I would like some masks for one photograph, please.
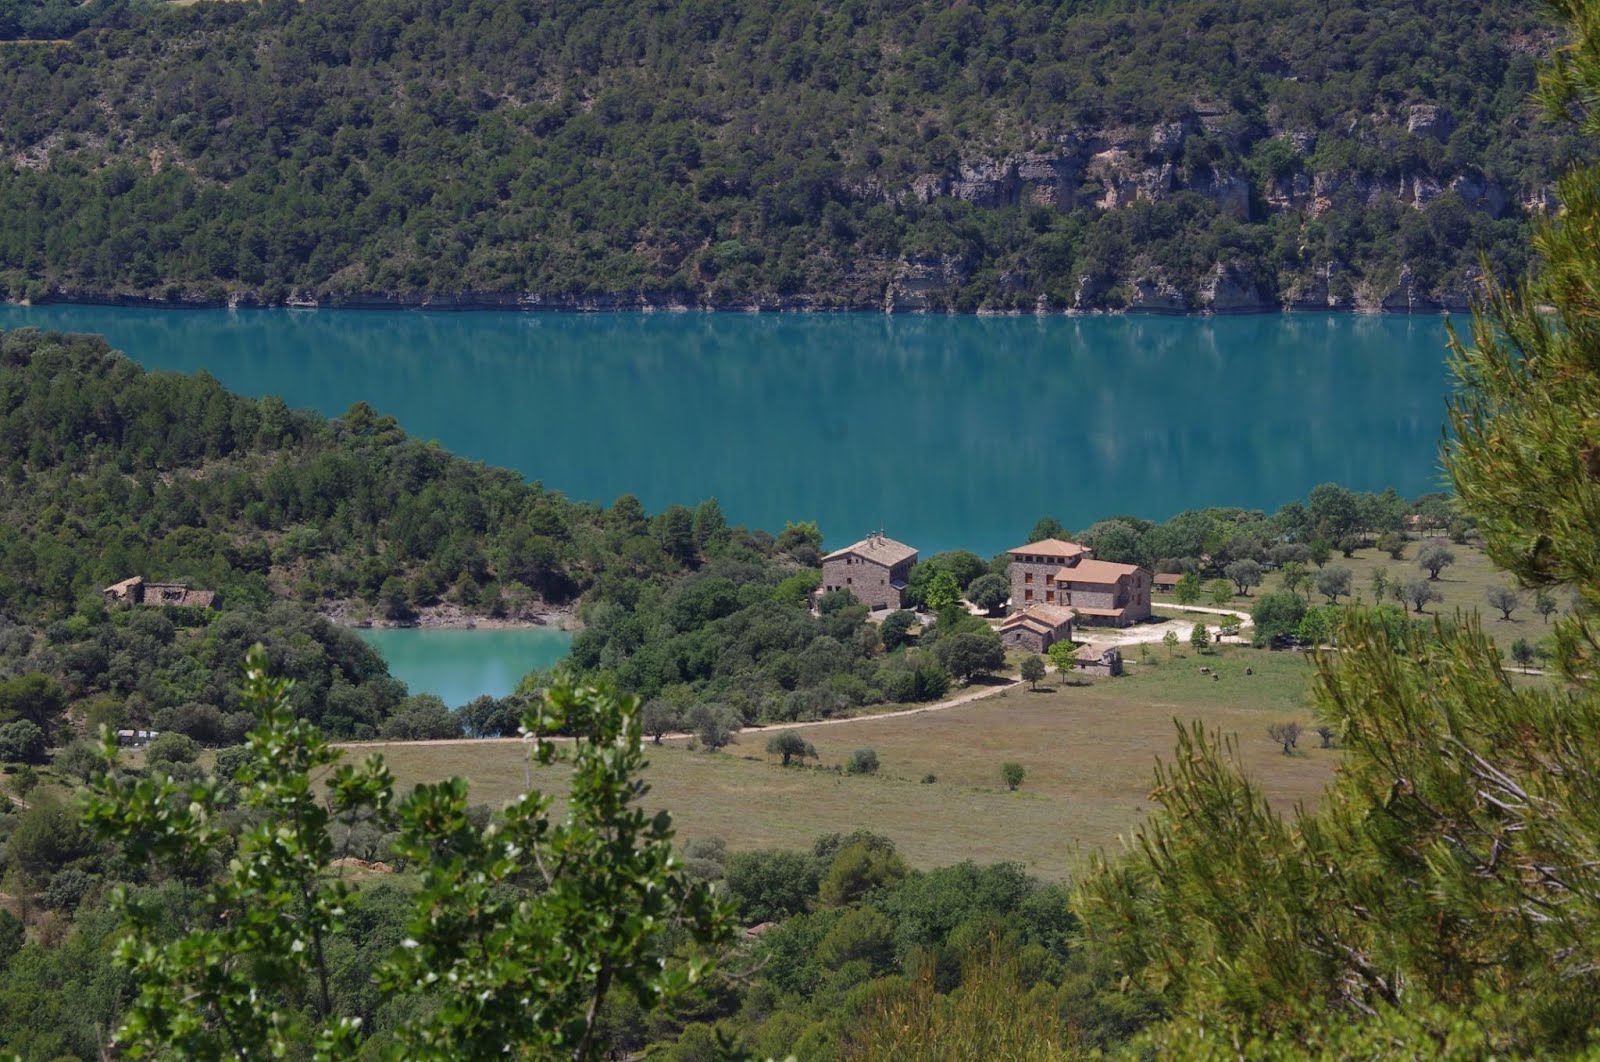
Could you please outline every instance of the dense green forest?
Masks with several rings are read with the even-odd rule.
[[[570,306],[672,304],[973,309],[1357,307],[1419,310],[1463,303],[1485,255],[1494,271],[1512,276],[1526,267],[1526,211],[1549,205],[1549,176],[1572,149],[1527,107],[1535,65],[1556,37],[1538,13],[1513,1],[1016,0],[950,5],[923,0],[774,3],[461,0],[62,5],[33,0],[0,0],[0,37],[71,36],[70,44],[9,44],[0,72],[0,288],[12,296]]]

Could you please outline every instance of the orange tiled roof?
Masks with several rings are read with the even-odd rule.
[[[1047,539],[1014,548],[1007,551],[1011,555],[1035,555],[1053,558],[1066,559],[1082,556],[1090,552],[1088,548],[1078,544],[1057,539]]]
[[[1060,569],[1055,575],[1055,579],[1060,582],[1100,584],[1109,584],[1114,583],[1141,570],[1138,565],[1116,563],[1091,558],[1079,561],[1076,565]]]

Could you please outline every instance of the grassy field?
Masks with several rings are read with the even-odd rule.
[[[888,834],[915,866],[930,867],[966,860],[1015,860],[1047,879],[1067,876],[1095,848],[1114,849],[1150,807],[1146,798],[1156,757],[1171,755],[1175,719],[1195,719],[1240,735],[1241,760],[1282,808],[1316,797],[1336,766],[1338,752],[1318,749],[1315,735],[1302,739],[1302,754],[1285,758],[1265,733],[1269,723],[1289,717],[1312,723],[1306,695],[1309,666],[1300,655],[1233,648],[1200,657],[1186,650],[1172,659],[1158,646],[1149,663],[1127,676],[1060,688],[1050,684],[1033,693],[1023,686],[950,711],[810,728],[800,732],[816,747],[823,768],[782,768],[763,754],[770,731],[746,731],[735,745],[716,755],[669,744],[651,750],[649,805],[673,810],[681,839],[720,836],[733,850],[767,846],[805,848],[821,833],[867,828]],[[520,791],[530,774],[520,748],[507,742],[481,745],[394,746],[384,754],[402,785],[460,775],[471,779],[474,799],[495,804]],[[850,776],[830,770],[867,745],[876,749],[883,767],[877,777]],[[1020,790],[1008,793],[1000,779],[1000,764],[1021,762],[1028,774]],[[559,790],[563,778],[532,773],[535,783]]]
[[[1426,615],[1480,614],[1484,630],[1508,659],[1511,645],[1520,637],[1535,645],[1550,632],[1550,626],[1534,608],[1534,593],[1522,590],[1522,605],[1513,612],[1512,620],[1503,619],[1500,612],[1488,604],[1485,596],[1490,587],[1500,585],[1515,586],[1514,581],[1497,569],[1481,548],[1471,545],[1455,545],[1442,538],[1457,557],[1455,565],[1445,568],[1435,586],[1444,599],[1427,606]],[[1401,561],[1375,549],[1358,550],[1351,559],[1335,553],[1329,564],[1351,568],[1357,603],[1373,604],[1372,573],[1379,568],[1386,569],[1389,583],[1427,577],[1414,561],[1418,548],[1429,539],[1410,541]],[[1256,589],[1251,597],[1234,597],[1233,606],[1248,608],[1262,591],[1282,589],[1278,572],[1270,572],[1264,586]],[[1560,589],[1553,591],[1561,615],[1570,604],[1568,592]],[[1169,595],[1156,595],[1157,604],[1176,601]],[[1326,599],[1312,590],[1312,603],[1325,603]],[[1310,567],[1314,578],[1317,569]]]

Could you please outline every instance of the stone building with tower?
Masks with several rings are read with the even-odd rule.
[[[1021,612],[1035,606],[1070,609],[1080,624],[1090,625],[1125,626],[1147,620],[1151,614],[1152,573],[1139,566],[1096,560],[1088,547],[1056,539],[1049,539],[1010,549],[1011,609]]]

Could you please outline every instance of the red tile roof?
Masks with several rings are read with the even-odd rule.
[[[1136,573],[1142,569],[1137,565],[1117,563],[1094,559],[1083,559],[1073,566],[1061,568],[1055,575],[1057,582],[1100,584],[1111,584]]]
[[[1006,552],[1011,555],[1035,555],[1053,558],[1068,559],[1081,556],[1090,552],[1087,547],[1057,539],[1047,539],[1011,549]]]

